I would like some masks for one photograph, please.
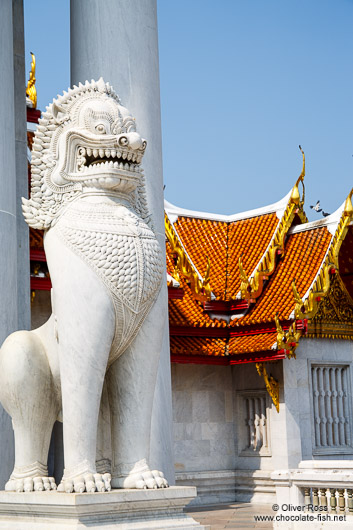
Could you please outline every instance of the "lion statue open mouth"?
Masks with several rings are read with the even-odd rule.
[[[18,331],[7,338],[0,351],[0,400],[12,418],[15,434],[15,468],[6,486],[7,491],[37,491],[57,488],[47,471],[47,458],[53,424],[57,418],[63,420],[65,472],[59,490],[68,492],[107,491],[112,487],[155,488],[168,486],[162,472],[150,469],[148,464],[153,394],[166,315],[155,301],[159,293],[164,270],[161,251],[155,235],[147,203],[144,177],[141,163],[147,144],[136,131],[135,121],[109,85],[101,79],[70,89],[49,106],[39,122],[33,143],[31,197],[22,201],[25,220],[32,228],[45,229],[44,243],[52,284],[52,317],[40,328],[33,331]]]

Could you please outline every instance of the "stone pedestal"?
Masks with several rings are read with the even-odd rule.
[[[108,493],[80,494],[70,494],[54,492],[14,493],[0,491],[0,530],[30,530],[79,529],[88,528],[92,530],[104,528],[104,530],[156,530],[191,529],[206,530],[207,527],[201,525],[189,516],[183,512],[183,508],[196,497],[196,488],[190,487],[171,487],[166,489],[150,490],[114,490]]]

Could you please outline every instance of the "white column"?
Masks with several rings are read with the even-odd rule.
[[[14,104],[15,126],[15,146],[16,168],[16,205],[17,227],[17,301],[18,329],[30,329],[31,324],[30,293],[30,273],[29,250],[29,230],[22,213],[22,206],[21,197],[28,197],[28,172],[27,149],[27,139],[26,98],[25,93],[26,79],[25,64],[24,41],[24,25],[23,0],[13,0],[13,43],[14,65]]]
[[[280,386],[280,409],[278,414],[274,410],[271,418],[272,458],[273,468],[276,470],[285,470],[297,468],[299,463],[302,459],[301,435],[299,414],[302,407],[300,390],[298,386],[296,359],[286,359],[282,361],[283,373],[283,382]]]
[[[148,144],[143,164],[146,176],[148,201],[163,252],[165,247],[163,191],[162,156],[158,44],[156,0],[71,0],[71,83],[75,84],[103,76],[105,81],[110,83],[121,98],[123,105],[127,107],[135,117],[140,134],[147,139]],[[153,467],[165,471],[168,480],[173,483],[174,477],[172,446],[171,387],[170,376],[169,334],[166,325],[163,350],[161,356],[154,404],[152,436],[150,462]],[[162,304],[167,312],[167,292],[165,284],[157,303]]]
[[[17,329],[17,260],[16,195],[16,169],[15,146],[14,95],[14,60],[13,53],[12,0],[3,0],[1,4],[0,17],[0,65],[2,92],[0,99],[0,234],[0,342],[1,344],[9,333]],[[12,470],[13,464],[13,439],[11,421],[0,404],[0,489],[2,489]]]

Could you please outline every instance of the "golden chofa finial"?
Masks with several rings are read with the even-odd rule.
[[[31,68],[30,74],[27,86],[26,92],[26,96],[31,100],[33,108],[35,109],[37,105],[37,93],[35,85],[36,78],[35,77],[35,72],[36,64],[35,55],[31,52],[30,52],[32,57]]]
[[[300,180],[302,181],[305,175],[305,155],[303,150],[300,144],[299,147],[299,148],[302,154],[303,160],[303,164],[302,171],[298,179],[298,183]]]
[[[302,154],[303,160],[303,164],[302,171],[297,180],[292,192],[292,200],[302,208],[304,204],[305,198],[305,188],[304,184],[305,168],[305,154],[300,144],[299,148]],[[303,188],[302,193],[302,198],[300,198],[299,188],[298,190],[299,183],[301,183]]]

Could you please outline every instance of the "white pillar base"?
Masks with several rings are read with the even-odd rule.
[[[161,530],[188,529],[206,530],[207,527],[201,525],[190,516],[184,513],[183,508],[197,496],[196,487],[171,487],[166,489],[150,490],[115,490],[105,493],[93,493],[71,494],[52,492],[13,493],[0,491],[0,530],[45,530],[68,529],[72,530],[88,528],[92,530],[104,528],[104,530]]]

